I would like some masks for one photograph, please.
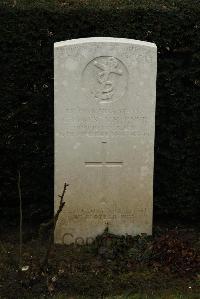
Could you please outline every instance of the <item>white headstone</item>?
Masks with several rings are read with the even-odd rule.
[[[144,233],[151,234],[152,230],[153,184],[154,142],[157,54],[156,44],[136,40],[117,38],[94,37],[90,38],[71,40],[55,43],[55,55],[54,59],[55,71],[55,212],[58,207],[59,200],[57,196],[62,192],[64,182],[70,183],[66,195],[66,204],[59,218],[55,234],[55,242],[63,243],[84,242],[102,233],[107,227],[112,234],[137,234]]]

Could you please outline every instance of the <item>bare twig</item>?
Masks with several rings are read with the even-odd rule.
[[[58,195],[59,199],[60,197],[60,202],[59,207],[54,217],[54,229],[52,230],[55,230],[56,224],[58,220],[59,216],[62,211],[65,204],[64,200],[64,196],[66,191],[66,189],[69,185],[65,183],[64,186],[63,191],[61,195]]]
[[[21,175],[19,170],[18,173],[18,187],[19,203],[19,209],[20,219],[19,236],[19,265],[21,268],[22,264],[22,246],[23,242],[22,231],[23,221],[22,204],[21,187]]]
[[[58,196],[60,199],[59,207],[55,215],[54,216],[53,220],[51,220],[47,223],[46,224],[42,224],[42,229],[46,228],[53,225],[53,226],[51,229],[49,238],[46,252],[44,257],[40,264],[41,268],[41,269],[45,269],[43,268],[48,265],[49,255],[50,254],[53,243],[54,237],[54,233],[59,216],[63,209],[65,205],[64,198],[64,196],[66,192],[66,190],[69,185],[65,183],[64,186],[63,190],[61,195],[58,195]]]

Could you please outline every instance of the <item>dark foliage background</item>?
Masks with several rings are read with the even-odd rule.
[[[53,43],[62,40],[93,36],[108,36],[130,38],[155,42],[158,47],[157,106],[156,117],[155,164],[154,197],[154,219],[165,218],[191,222],[198,219],[200,205],[199,201],[200,191],[200,161],[199,157],[200,137],[199,131],[200,113],[199,91],[200,85],[200,17],[200,6],[198,1],[193,1],[194,5],[169,8],[162,6],[150,8],[131,6],[105,9],[101,8],[59,8],[49,9],[42,7],[23,9],[19,7],[11,7],[1,4],[0,9],[1,80],[0,89],[1,94],[0,147],[1,158],[0,187],[0,220],[2,224],[6,220],[15,225],[18,221],[18,212],[19,202],[17,188],[17,170],[21,171],[24,220],[28,223],[38,223],[52,216],[53,210],[53,60]]]

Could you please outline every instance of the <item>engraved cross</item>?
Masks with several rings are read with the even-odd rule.
[[[88,167],[92,167],[90,166],[95,167],[121,167],[123,164],[123,162],[119,161],[107,161],[106,154],[106,150],[105,146],[107,143],[108,142],[103,142],[101,143],[102,145],[102,159],[101,161],[89,162],[85,162],[85,165]]]
[[[106,203],[107,193],[106,191],[107,187],[107,182],[106,177],[104,171],[105,168],[110,167],[122,167],[123,163],[122,161],[107,161],[106,152],[106,146],[107,142],[101,142],[102,148],[101,152],[102,156],[102,160],[98,161],[85,162],[85,166],[88,167],[100,167],[102,168],[101,175],[101,182],[102,188],[101,201],[104,203]]]

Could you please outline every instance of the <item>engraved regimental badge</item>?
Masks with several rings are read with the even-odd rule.
[[[101,103],[107,103],[115,101],[120,99],[125,93],[127,88],[128,74],[127,70],[124,64],[118,59],[114,57],[110,56],[102,56],[94,59],[88,63],[83,72],[83,85],[84,89],[88,96]]]

